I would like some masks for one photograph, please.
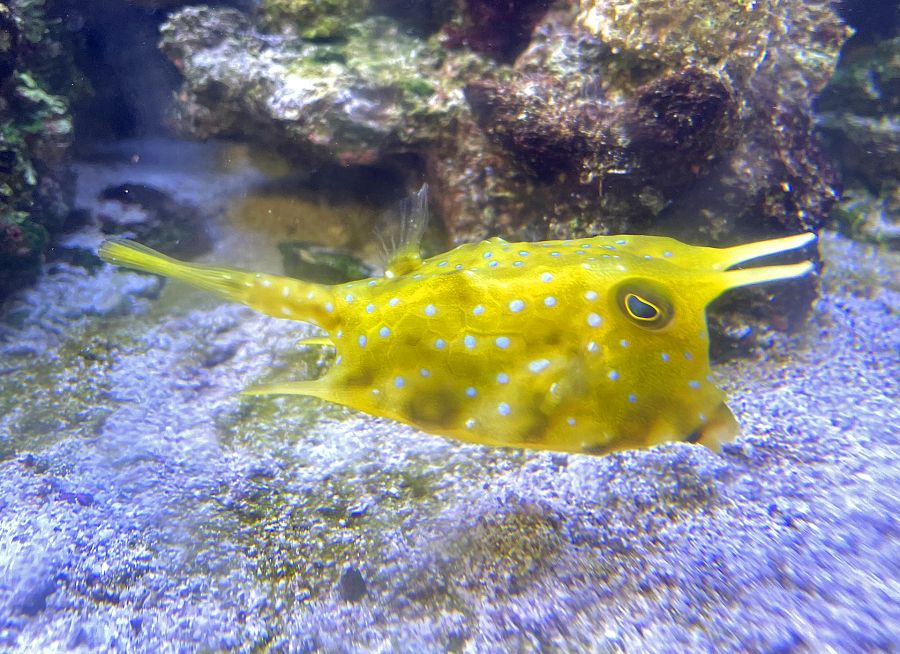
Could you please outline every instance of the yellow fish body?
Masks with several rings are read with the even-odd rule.
[[[385,277],[328,286],[284,277],[180,262],[129,241],[107,241],[99,252],[106,262],[180,279],[275,317],[313,322],[329,335],[311,342],[333,344],[337,352],[333,367],[319,379],[248,389],[249,394],[295,394],[313,396],[473,443],[593,453],[686,440],[714,447],[737,434],[737,425],[710,377],[705,307],[723,292],[736,287],[798,277],[813,270],[811,262],[735,270],[728,268],[752,259],[799,248],[816,239],[809,233],[728,248],[696,247],[663,237],[626,235],[534,243],[512,243],[496,237],[422,261],[408,247],[389,263]]]

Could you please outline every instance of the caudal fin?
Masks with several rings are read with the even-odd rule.
[[[176,279],[217,294],[232,301],[243,303],[258,311],[276,317],[312,322],[329,331],[338,323],[332,291],[328,286],[306,282],[286,277],[243,271],[237,269],[184,262],[174,259],[133,241],[120,239],[106,241],[100,246],[98,254],[102,260],[112,264]]]
[[[216,293],[230,299],[241,301],[240,296],[246,287],[244,277],[251,274],[233,269],[183,262],[167,256],[139,243],[125,239],[116,239],[103,242],[98,251],[98,255],[103,261],[116,265],[180,280],[208,291]]]

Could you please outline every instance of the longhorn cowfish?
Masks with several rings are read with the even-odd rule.
[[[334,365],[321,378],[247,389],[244,393],[254,395],[308,395],[472,443],[597,454],[673,441],[699,442],[714,449],[737,435],[739,426],[710,376],[706,306],[729,289],[801,277],[814,269],[811,262],[740,269],[732,268],[751,260],[800,248],[814,242],[815,234],[807,233],[726,248],[692,246],[667,237],[624,235],[518,244],[495,237],[422,260],[417,249],[426,214],[424,192],[419,192],[419,208],[405,218],[404,231],[382,277],[326,286],[286,277],[177,261],[127,239],[103,242],[98,255],[107,262],[184,281],[277,318],[312,322],[328,335],[300,343],[334,346]]]

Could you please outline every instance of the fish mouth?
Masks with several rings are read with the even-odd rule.
[[[714,270],[722,271],[723,291],[734,288],[802,277],[814,270],[814,262],[808,261],[792,264],[744,268],[732,270],[732,267],[760,258],[791,251],[804,247],[814,242],[817,238],[814,233],[807,232],[786,237],[766,240],[732,247],[722,250],[722,257],[713,265]]]

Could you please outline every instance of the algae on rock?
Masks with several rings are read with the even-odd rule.
[[[521,3],[535,29],[511,67],[488,63],[463,47],[471,41],[453,34],[478,3],[462,4],[445,24],[444,42],[406,35],[391,18],[366,16],[362,2],[344,19],[339,38],[320,43],[255,33],[251,20],[233,11],[191,7],[173,15],[163,30],[163,50],[181,67],[186,79],[174,119],[185,132],[203,136],[221,134],[277,144],[283,150],[343,165],[395,166],[397,154],[414,154],[424,165],[443,218],[455,240],[469,240],[495,232],[533,237],[651,229],[664,219],[667,231],[698,232],[718,242],[757,235],[773,224],[785,232],[819,227],[834,197],[835,175],[811,135],[809,100],[826,82],[847,31],[824,0],[808,3],[719,3],[678,6],[655,0],[636,9],[631,2],[585,1],[574,7]],[[667,155],[654,173],[647,165],[660,151]],[[460,92],[480,85],[491,88],[489,95]],[[628,156],[638,143],[646,155]],[[642,117],[631,110],[646,106]],[[333,7],[319,6],[325,16]]]
[[[826,83],[848,31],[826,1],[675,3],[655,0],[639,5],[623,0],[585,0],[575,5],[520,2],[523,24],[534,25],[511,65],[495,63],[466,47],[505,25],[486,25],[479,35],[459,35],[460,26],[471,25],[480,3],[461,3],[446,20],[441,36],[408,35],[395,20],[379,15],[346,22],[339,37],[323,42],[259,33],[249,17],[231,10],[190,7],[173,14],[163,29],[162,48],[186,77],[172,117],[182,132],[201,137],[219,135],[256,141],[310,165],[357,166],[404,171],[409,182],[423,172],[433,192],[433,205],[456,243],[497,235],[528,240],[630,232],[672,235],[694,243],[732,244],[778,233],[819,230],[837,196],[838,174],[816,139],[811,111],[811,99]],[[813,280],[790,286],[794,297],[775,311],[784,323],[801,322],[815,293]],[[756,302],[744,302],[751,312],[768,310],[769,300],[757,292]]]
[[[834,217],[841,228],[851,236],[900,248],[900,36],[873,44],[863,44],[847,49],[833,78],[816,101],[817,127],[831,151],[837,155],[847,188],[839,205],[835,208]]]
[[[415,151],[414,144],[424,142],[443,132],[451,120],[452,111],[463,103],[457,86],[449,85],[439,75],[442,55],[435,42],[405,35],[396,22],[386,17],[370,17],[345,27],[343,39],[320,43],[255,33],[247,17],[233,10],[190,7],[173,14],[161,30],[163,51],[181,68],[186,80],[172,119],[180,131],[196,136],[226,135],[273,145],[285,154],[343,165],[374,165],[393,153]]]
[[[46,15],[43,0],[19,0],[0,7],[0,299],[37,277],[43,252],[48,242],[48,232],[59,231],[71,211],[74,189],[74,177],[69,166],[69,152],[72,136],[72,125],[67,99],[54,87],[64,88],[68,83],[59,80],[72,73],[71,66]]]
[[[308,39],[328,39],[343,36],[348,26],[363,16],[368,3],[364,0],[262,0],[260,8],[264,24],[270,27],[294,30],[302,37]]]

